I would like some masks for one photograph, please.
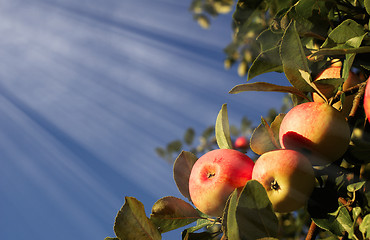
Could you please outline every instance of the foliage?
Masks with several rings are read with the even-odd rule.
[[[241,94],[251,91],[274,91],[287,93],[292,101],[292,106],[286,99],[280,112],[271,110],[267,117],[262,117],[260,126],[255,126],[246,118],[242,119],[240,127],[229,125],[226,103],[222,106],[214,125],[201,132],[197,143],[195,130],[190,128],[185,133],[183,139],[171,142],[164,148],[156,148],[158,155],[174,164],[174,177],[177,187],[187,201],[173,197],[166,197],[159,200],[154,204],[150,217],[146,217],[143,205],[135,198],[127,197],[116,218],[114,229],[117,238],[105,239],[161,239],[161,233],[187,226],[182,233],[182,239],[301,239],[305,236],[309,239],[370,239],[370,208],[368,204],[370,197],[369,187],[370,171],[370,127],[364,112],[363,105],[364,88],[370,73],[370,37],[369,33],[370,7],[370,0],[241,0],[237,2],[226,0],[194,0],[190,8],[199,23],[209,28],[209,16],[213,17],[232,10],[235,5],[233,16],[233,40],[225,49],[226,57],[225,66],[229,67],[234,63],[239,62],[239,75],[246,74],[249,81],[262,74],[270,72],[284,72],[291,86],[280,86],[272,83],[256,82],[239,84],[230,90],[230,94]],[[233,148],[232,139],[241,135],[250,138],[250,149],[246,152],[255,158],[264,153],[280,147],[278,135],[279,127],[284,115],[291,107],[312,100],[315,93],[325,102],[331,105],[338,103],[341,111],[346,100],[354,96],[349,114],[345,116],[351,129],[351,140],[348,150],[340,159],[328,165],[314,168],[317,184],[305,208],[291,213],[278,214],[273,211],[265,190],[260,183],[253,180],[247,182],[240,194],[235,191],[229,198],[222,217],[213,218],[202,213],[192,206],[188,188],[188,181],[192,166],[202,154],[217,148]],[[333,64],[342,65],[341,78],[315,80],[318,74]],[[351,71],[356,74],[360,82],[346,89],[343,84]],[[332,94],[328,96],[324,91],[321,84],[333,89]]]

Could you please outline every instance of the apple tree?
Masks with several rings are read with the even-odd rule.
[[[153,206],[151,216],[146,216],[143,204],[134,197],[127,197],[114,222],[115,237],[106,240],[129,240],[160,239],[162,233],[182,228],[181,239],[231,239],[370,239],[370,181],[370,87],[366,87],[370,74],[370,0],[193,0],[190,9],[201,26],[209,28],[212,17],[232,11],[232,26],[234,33],[229,45],[225,47],[225,68],[237,64],[239,75],[244,76],[247,81],[227,90],[231,94],[246,94],[250,91],[282,92],[287,94],[280,111],[270,110],[267,116],[261,118],[261,122],[257,127],[246,117],[242,119],[240,126],[229,126],[227,104],[222,105],[214,124],[200,134],[190,128],[186,130],[183,139],[170,142],[167,146],[156,148],[157,154],[173,164],[174,180],[184,199],[168,196],[159,199]],[[215,149],[235,149],[252,158],[255,163],[252,175],[241,187],[237,187],[220,203],[223,210],[215,216],[199,209],[198,204],[192,200],[189,183],[193,168],[200,158]],[[284,73],[289,83],[287,87],[271,82],[257,82],[255,77],[270,72]],[[249,147],[239,148],[231,141],[239,136],[248,137]],[[233,172],[226,178],[232,180],[239,175]],[[215,173],[208,174],[207,180],[216,178]],[[200,143],[194,143],[197,136]],[[297,204],[297,199],[304,199]]]

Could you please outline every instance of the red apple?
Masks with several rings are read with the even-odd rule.
[[[280,149],[281,150],[276,150],[265,153],[258,158],[255,165],[252,176],[252,179],[259,181],[264,187],[273,206],[274,211],[283,213],[284,212],[289,212],[297,210],[306,204],[314,188],[315,182],[314,172],[310,160],[302,154],[294,150]]]
[[[196,208],[208,215],[216,217],[222,216],[226,202],[230,194],[237,188],[243,187],[247,181],[251,179],[254,162],[246,155],[236,150],[230,149],[217,149],[209,152],[200,157],[193,165],[189,179],[189,190],[191,199]]]
[[[366,85],[364,96],[364,105],[363,103],[364,107],[365,113],[368,120],[370,123],[370,86],[369,82],[370,76]]]
[[[237,149],[248,149],[249,147],[249,142],[247,138],[243,136],[241,136],[237,138],[234,143],[234,147]]]
[[[335,89],[332,85],[321,83],[317,80],[336,78],[341,78],[341,65],[334,65],[324,70],[316,77],[315,82],[316,85],[323,94],[329,99],[335,95]],[[344,91],[362,82],[362,81],[357,75],[350,71],[348,77],[343,84],[342,90]],[[350,95],[345,98],[342,108],[341,112],[346,118],[350,113],[355,95]],[[317,93],[313,93],[312,95],[314,102],[325,102]],[[337,102],[333,104],[333,107],[339,110],[341,106],[341,102]]]
[[[282,121],[279,132],[279,138],[282,148],[302,151],[316,157],[312,159],[312,163],[316,165],[324,165],[332,162],[338,159],[344,154],[348,147],[350,140],[350,129],[345,119],[337,110],[325,103],[312,102],[308,102],[296,106],[288,112]]]

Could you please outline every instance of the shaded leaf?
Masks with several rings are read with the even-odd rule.
[[[345,20],[339,25],[335,28],[329,33],[328,37],[321,47],[324,48],[337,46],[339,44],[343,44],[347,42],[349,40],[356,37],[363,36],[365,33],[363,26],[351,19],[346,19],[348,20]]]
[[[313,90],[312,86],[302,76],[301,71],[309,73],[310,71],[300,38],[297,32],[296,27],[295,21],[292,21],[287,28],[284,34],[280,48],[280,53],[283,65],[285,75],[289,81],[294,87],[303,92],[312,92]]]
[[[116,238],[107,237],[103,240],[118,240],[120,239]]]
[[[354,48],[343,48],[339,49],[335,48],[323,48],[310,55],[312,57],[328,56],[339,55],[344,55],[354,53],[370,53],[370,46],[360,46],[362,47]]]
[[[254,131],[250,140],[250,146],[253,152],[254,152],[259,155],[261,155],[266,152],[281,148],[280,147],[279,140],[279,130],[282,119],[285,115],[281,114],[279,114],[275,119],[272,124],[273,128],[262,118],[261,119],[261,123]]]
[[[307,99],[307,98],[304,93],[300,91],[294,87],[288,86],[282,86],[264,82],[257,82],[253,83],[249,83],[237,85],[232,88],[229,92],[231,94],[235,94],[248,91],[253,91],[278,92],[291,93],[293,94]]]
[[[229,124],[228,117],[227,108],[227,104],[223,104],[223,105],[217,117],[216,121],[215,130],[216,140],[218,145],[220,149],[232,149],[232,144],[230,134]]]
[[[248,71],[248,76],[247,81],[248,81],[257,76],[268,72],[282,72],[283,68],[279,53],[279,48],[277,45],[276,47],[266,50],[260,53],[255,59],[250,67]]]
[[[191,145],[193,143],[195,135],[195,132],[193,128],[188,128],[185,133],[184,136],[184,142],[189,145]]]
[[[258,43],[260,44],[261,52],[274,48],[278,46],[281,40],[283,35],[281,33],[277,33],[270,30],[272,29],[267,29],[261,33],[257,38]],[[279,54],[276,55],[279,56]]]
[[[187,225],[191,223],[196,221],[197,219],[201,218],[197,210],[193,208],[190,204],[178,198],[169,196],[170,197],[165,197],[160,199],[153,205],[151,214],[150,219],[158,228],[161,233],[170,231]]]
[[[175,140],[167,144],[167,151],[170,153],[177,152],[181,151],[182,146],[182,142],[179,140]]]
[[[189,179],[192,167],[197,160],[197,158],[193,153],[185,151],[182,151],[176,159],[174,163],[173,172],[174,179],[177,186],[180,192],[183,196],[187,198],[191,201],[190,197],[189,188]]]
[[[237,206],[236,211],[236,220],[239,227],[239,233],[241,239],[257,239],[267,237],[276,237],[278,230],[278,219],[275,214],[271,203],[268,197],[265,189],[259,182],[254,180],[249,180],[243,189],[239,197]]]
[[[186,231],[184,231],[182,235],[182,239],[185,240],[207,240],[212,239],[213,235],[213,234],[209,232],[193,233]]]
[[[125,197],[125,202],[121,209],[118,213],[115,222],[114,227],[114,231],[116,235],[119,239],[142,240],[160,240],[161,236],[158,230],[146,215],[145,212],[144,205],[139,201],[135,198],[131,197]]]
[[[340,204],[339,207],[335,213],[331,214],[328,215],[327,218],[317,219],[319,218],[314,218],[312,219],[317,225],[318,226],[323,229],[331,232],[336,235],[341,236],[342,236],[346,230],[349,234],[353,233],[353,229],[352,228],[353,222],[350,215],[348,211],[343,205],[344,204]]]

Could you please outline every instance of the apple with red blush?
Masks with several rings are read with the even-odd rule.
[[[244,187],[247,181],[251,179],[254,163],[247,155],[236,150],[230,149],[217,149],[206,153],[199,158],[193,165],[189,179],[189,191],[191,200],[196,208],[206,214],[215,217],[221,217],[228,198],[233,191],[238,188]]]

